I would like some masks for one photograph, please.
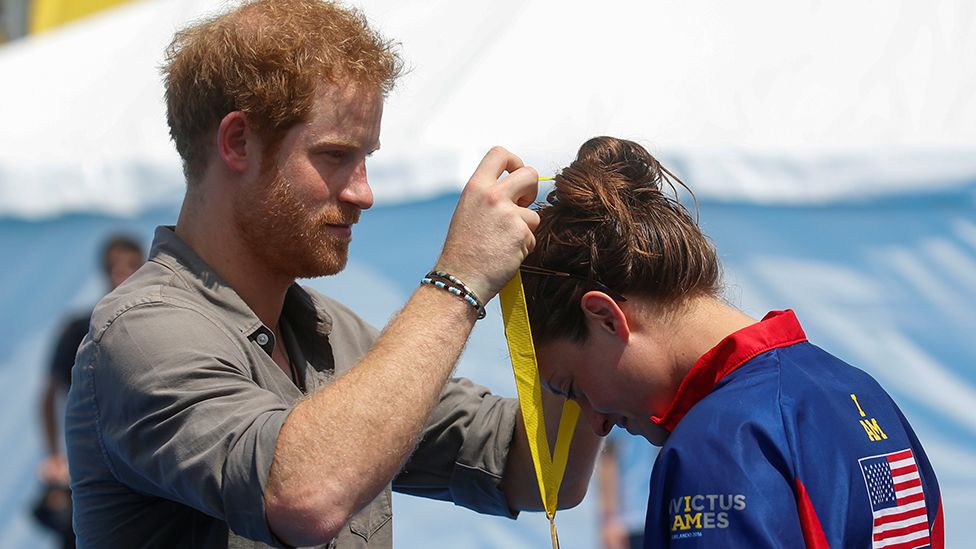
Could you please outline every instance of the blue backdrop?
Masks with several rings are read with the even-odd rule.
[[[961,547],[976,536],[976,502],[976,394],[976,204],[976,184],[945,190],[823,206],[788,207],[709,201],[700,203],[701,224],[716,244],[725,267],[727,300],[757,318],[770,309],[794,308],[812,341],[872,374],[892,394],[915,427],[936,468],[943,491],[948,547]],[[72,215],[37,221],[0,219],[0,250],[6,266],[0,273],[0,380],[7,393],[0,403],[0,439],[5,465],[0,471],[0,547],[42,547],[53,542],[34,526],[26,510],[38,491],[35,470],[42,455],[38,399],[53,337],[66,312],[88,309],[104,290],[96,258],[102,239],[110,232],[127,231],[149,243],[154,225],[174,222],[177,210],[172,204],[129,219],[94,215]],[[365,213],[355,235],[348,269],[337,276],[307,283],[349,304],[371,323],[380,327],[403,302],[435,260],[457,197],[454,193],[430,200],[378,207]],[[540,514],[525,514],[516,521],[479,516],[446,503],[396,496],[394,530],[398,547],[547,547],[548,523]],[[511,397],[515,392],[497,307],[493,302],[487,319],[478,324],[457,371]],[[563,546],[568,549],[597,545],[595,489],[581,507],[557,515]]]

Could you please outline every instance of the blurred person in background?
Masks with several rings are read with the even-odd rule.
[[[90,311],[70,318],[64,323],[54,346],[40,403],[40,413],[46,450],[46,455],[39,468],[39,474],[44,490],[34,509],[35,516],[42,524],[58,533],[65,548],[76,546],[71,523],[71,507],[67,458],[61,444],[63,434],[58,413],[68,392],[71,381],[71,372],[80,343],[89,330],[91,315]],[[129,236],[120,234],[108,238],[101,247],[100,260],[108,291],[114,290],[143,264],[145,255],[138,241]]]
[[[81,547],[391,547],[392,539],[391,489],[462,505],[482,513],[514,517],[520,509],[543,509],[517,400],[501,398],[467,380],[449,378],[483,306],[512,277],[533,244],[538,173],[501,147],[488,152],[461,193],[441,254],[408,301],[381,334],[337,301],[297,284],[296,279],[338,274],[345,267],[354,226],[374,200],[366,175],[366,158],[379,148],[383,100],[403,67],[393,44],[375,34],[359,11],[316,0],[253,1],[176,33],[164,67],[169,129],[184,163],[187,191],[175,227],[158,227],[147,264],[97,306],[74,368],[65,419],[76,533]],[[599,441],[581,422],[562,488],[559,504],[572,507],[585,495]]]
[[[684,185],[636,142],[600,136],[583,143],[575,160],[557,175],[546,204],[540,206],[536,245],[523,264],[525,293],[544,386],[577,402],[595,432],[605,436],[615,425],[662,447],[653,467],[644,536],[645,547],[930,547],[944,548],[943,515],[940,488],[931,465],[911,426],[893,400],[872,377],[810,343],[792,310],[774,311],[757,321],[726,303],[720,296],[720,268],[715,249],[677,197],[676,185]]]
[[[598,491],[599,531],[603,549],[639,549],[644,547],[643,537],[651,468],[656,452],[651,445],[616,428],[606,438],[603,451],[599,454],[595,471]]]

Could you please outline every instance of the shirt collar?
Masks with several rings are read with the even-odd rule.
[[[759,322],[741,329],[729,335],[698,359],[681,383],[674,399],[663,416],[652,416],[651,420],[670,433],[690,409],[713,390],[720,380],[753,358],[768,351],[806,341],[806,336],[792,310],[771,311]]]
[[[252,338],[263,332],[270,337],[271,330],[265,326],[231,286],[224,280],[184,241],[176,234],[174,226],[158,226],[155,232],[149,259],[168,267],[179,277],[188,288],[200,294],[212,306],[219,310],[223,317],[247,337]],[[328,337],[332,327],[332,319],[308,292],[297,283],[288,288],[281,315],[292,323],[292,329],[300,337],[307,332],[319,337]]]

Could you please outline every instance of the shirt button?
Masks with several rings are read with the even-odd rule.
[[[268,344],[269,340],[269,336],[265,333],[262,332],[257,335],[256,338],[257,343],[262,346]]]

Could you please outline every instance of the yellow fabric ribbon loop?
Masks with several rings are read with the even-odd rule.
[[[559,547],[554,521],[559,491],[568,460],[569,449],[580,410],[575,402],[567,400],[563,407],[554,451],[550,453],[542,404],[542,389],[520,273],[513,278],[499,293],[506,336],[512,362],[521,409],[541,496],[550,525],[551,535],[554,549]]]

